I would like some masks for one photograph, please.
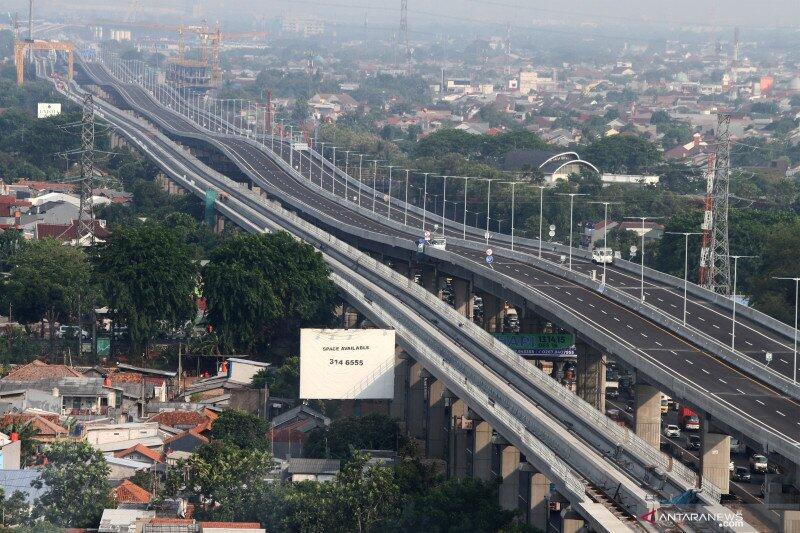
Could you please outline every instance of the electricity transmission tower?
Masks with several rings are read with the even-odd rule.
[[[731,274],[728,217],[729,211],[730,159],[730,114],[718,114],[717,139],[713,191],[713,228],[711,238],[711,254],[710,267],[711,271],[708,277],[708,288],[716,292],[727,296],[731,294]]]
[[[399,36],[405,48],[406,62],[406,74],[411,75],[411,52],[408,34],[408,0],[401,0],[400,23],[400,34]]]
[[[79,245],[88,236],[92,245],[94,240],[94,233],[95,229],[92,196],[93,192],[95,132],[94,117],[94,102],[91,94],[86,94],[83,101],[83,109],[81,125],[80,180],[79,190],[80,194],[79,200],[78,225],[76,239]]]

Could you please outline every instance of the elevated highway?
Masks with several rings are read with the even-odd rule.
[[[530,308],[564,326],[575,330],[580,338],[597,349],[611,353],[638,370],[659,389],[708,414],[719,427],[746,437],[754,447],[777,453],[797,464],[800,427],[792,414],[798,412],[796,387],[777,369],[764,369],[755,364],[749,352],[725,351],[724,338],[725,303],[697,288],[689,304],[689,316],[706,328],[684,327],[677,317],[682,314],[682,304],[673,279],[654,272],[646,272],[646,303],[639,300],[633,265],[623,263],[609,270],[605,285],[587,275],[592,266],[583,259],[574,260],[571,272],[554,261],[564,250],[545,250],[542,259],[538,259],[538,243],[518,239],[513,251],[498,238],[492,246],[498,259],[491,270],[484,262],[484,243],[476,228],[459,228],[454,221],[439,220],[448,238],[448,252],[430,254],[445,271],[471,278],[476,286],[489,289],[513,303]],[[407,260],[412,257],[423,226],[419,209],[409,205],[408,216],[404,205],[393,198],[391,207],[368,187],[337,170],[313,152],[300,152],[284,149],[286,161],[291,159],[297,173],[283,167],[287,164],[260,142],[242,137],[209,132],[161,104],[139,86],[116,81],[98,64],[86,65],[96,84],[114,88],[128,104],[174,137],[212,144],[241,169],[251,182],[321,226],[359,246]],[[778,325],[756,317],[737,332],[737,338],[756,347],[785,345],[785,334]]]
[[[332,243],[341,244],[293,215],[226,180],[202,165],[160,134],[128,115],[101,103],[102,115],[132,139],[188,190],[200,195],[209,187],[225,191],[231,203],[218,204],[221,212],[249,230],[258,232],[259,224],[242,220],[241,209],[275,217],[274,223],[312,243],[324,252],[329,263],[343,262],[346,268],[340,272],[335,268],[337,283],[341,288],[369,269],[372,285],[355,300],[370,308],[362,311],[372,318],[380,310],[394,317],[394,323],[385,318],[375,322],[398,328],[406,348],[473,409],[530,458],[537,468],[545,468],[545,463],[553,460],[553,449],[571,468],[579,471],[578,476],[608,495],[613,503],[632,515],[660,498],[676,496],[692,486],[694,476],[642,442],[634,435],[625,432],[539,371],[523,361],[468,320],[409,280],[349,247],[330,259]],[[453,380],[430,353],[449,354],[458,353],[448,362],[466,378]],[[506,422],[486,411],[487,407],[503,407],[515,417],[515,423]],[[710,509],[723,510],[717,503],[712,487],[707,487],[700,500]],[[246,150],[252,145],[225,137],[232,144],[224,144],[218,139],[220,149],[227,152],[231,146]],[[549,472],[563,481],[560,490],[578,493],[561,471]],[[284,162],[275,161],[272,168],[291,177],[292,169]],[[413,331],[397,321],[400,316],[415,316]],[[122,94],[132,99],[137,89],[132,87],[118,87]],[[523,428],[532,431],[534,441],[517,436]],[[545,406],[563,417],[566,421],[539,411]],[[388,290],[393,293],[394,300],[375,297]],[[469,396],[470,391],[477,393],[476,384],[481,384],[483,396]],[[315,210],[315,216],[326,217],[327,213]],[[173,159],[181,162],[176,168],[171,166]],[[394,240],[405,241],[408,236],[398,236]],[[209,183],[207,175],[218,177]],[[442,252],[444,258],[453,252]]]

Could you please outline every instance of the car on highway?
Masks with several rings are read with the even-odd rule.
[[[768,461],[766,457],[762,455],[758,454],[754,454],[749,461],[750,471],[758,473],[766,473],[768,469]]]
[[[446,238],[442,237],[432,237],[429,244],[434,249],[446,250]]]
[[[670,424],[665,427],[664,432],[664,436],[675,438],[680,437],[680,428],[676,425]]]
[[[735,468],[731,476],[731,480],[739,482],[749,482],[751,479],[751,474],[748,468],[744,467],[735,467]]]
[[[701,447],[701,441],[700,436],[696,435],[690,435],[687,439],[687,449],[695,450],[699,450]]]
[[[596,264],[613,264],[613,260],[614,256],[612,248],[600,247],[592,249],[591,261]]]

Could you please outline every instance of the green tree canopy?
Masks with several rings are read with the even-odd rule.
[[[41,479],[35,482],[37,488],[45,488],[44,494],[36,501],[35,514],[57,525],[64,527],[96,527],[103,509],[111,505],[110,490],[108,479],[109,469],[101,452],[87,442],[62,440],[53,442],[44,451],[47,462],[41,471]]]
[[[124,228],[119,228],[111,234],[107,241],[98,245],[94,260],[99,285],[103,290],[115,322],[127,326],[133,349],[140,351],[162,326],[179,327],[195,315],[194,293],[197,285],[197,268],[193,261],[192,249],[182,241],[178,233],[160,224],[148,222]]]
[[[231,444],[243,449],[264,450],[269,449],[269,442],[266,436],[270,426],[265,420],[238,409],[226,409],[220,413],[219,417],[214,423],[211,433],[212,438]]]
[[[18,249],[8,260],[11,267],[10,276],[0,281],[0,297],[6,310],[10,304],[13,317],[23,324],[32,323],[47,318],[52,326],[57,321],[64,322],[76,316],[79,297],[87,298],[91,293],[91,266],[83,250],[78,247],[66,246],[54,239],[17,243],[12,239],[7,246]]]
[[[204,292],[207,302],[207,317],[219,336],[223,349],[249,352],[259,345],[263,346],[275,333],[288,333],[304,323],[329,321],[335,289],[329,277],[329,270],[322,258],[311,246],[295,240],[288,233],[279,232],[273,234],[237,235],[224,242],[211,254],[210,262],[203,271]]]
[[[304,455],[308,457],[344,459],[351,457],[352,450],[366,449],[371,450],[397,450],[402,438],[398,421],[383,414],[374,413],[361,417],[349,417],[335,420],[326,428],[318,428],[310,433],[304,447]]]
[[[592,163],[603,171],[620,173],[624,172],[631,173],[641,173],[660,162],[662,157],[656,146],[652,143],[637,136],[619,134],[601,138],[583,149],[582,154],[584,159]]]
[[[260,370],[254,375],[251,383],[251,387],[257,389],[261,389],[266,385],[269,391],[270,397],[291,398],[297,398],[299,395],[299,357],[293,356],[287,358],[281,366],[276,369],[270,368]]]

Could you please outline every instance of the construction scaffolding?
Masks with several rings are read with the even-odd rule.
[[[204,25],[200,26],[179,27],[179,38],[178,57],[168,60],[167,79],[177,87],[187,88],[194,91],[206,91],[218,88],[222,80],[222,73],[220,65],[220,48],[222,36],[218,25],[213,30]],[[199,41],[199,58],[195,59],[186,57],[186,47],[184,41],[184,32],[191,32],[197,34]]]

